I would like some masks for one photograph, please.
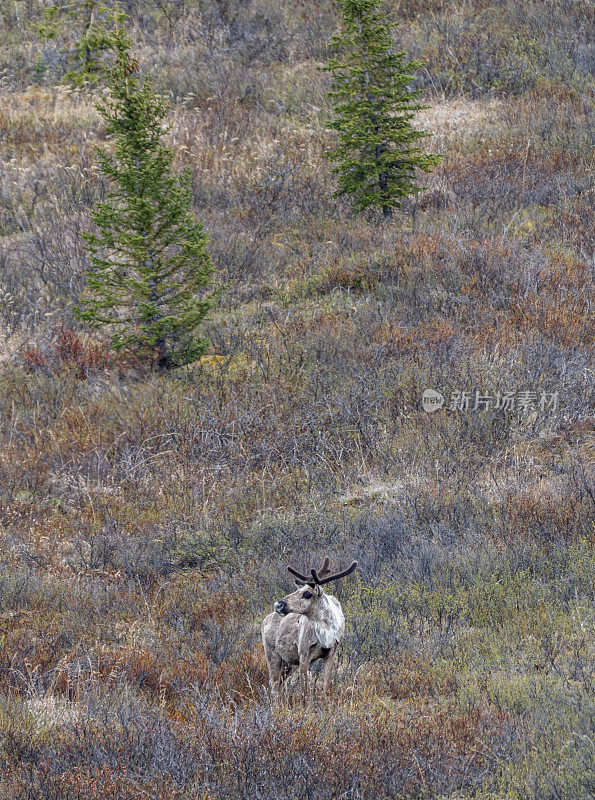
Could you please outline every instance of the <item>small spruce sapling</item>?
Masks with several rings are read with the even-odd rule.
[[[118,33],[115,41],[116,59],[109,78],[109,98],[96,104],[105,121],[107,134],[114,142],[113,152],[101,149],[98,154],[99,169],[112,185],[105,201],[96,203],[92,216],[98,232],[83,235],[92,266],[87,275],[87,290],[77,310],[79,317],[95,328],[105,328],[110,332],[113,347],[117,350],[125,349],[164,370],[192,363],[204,353],[209,342],[196,333],[214,302],[214,294],[207,291],[211,283],[212,269],[204,228],[192,212],[189,172],[179,176],[172,174],[173,151],[163,142],[167,129],[163,124],[168,108],[166,102],[152,90],[149,79],[140,77],[137,60],[130,53],[130,41],[125,33]]]
[[[416,171],[428,172],[442,157],[425,153],[417,146],[419,140],[431,134],[414,128],[411,123],[416,111],[425,108],[417,102],[418,91],[410,89],[413,73],[419,64],[405,59],[405,53],[395,51],[391,34],[393,26],[382,14],[380,0],[342,0],[342,31],[333,37],[331,44],[337,55],[323,68],[332,74],[332,85],[328,95],[334,106],[334,116],[329,126],[338,133],[337,143],[326,154],[335,164],[333,171],[338,175],[339,187],[334,196],[350,196],[356,210],[361,211],[371,207],[381,207],[385,218],[390,218],[394,208],[400,206],[404,197],[421,189],[416,182]]]
[[[125,14],[119,11],[115,2],[108,5],[98,0],[74,0],[65,4],[48,6],[43,13],[43,22],[36,27],[42,40],[60,42],[59,51],[68,68],[64,77],[70,83],[76,86],[97,84],[105,74],[104,61],[109,51],[115,46],[117,24],[125,20]]]

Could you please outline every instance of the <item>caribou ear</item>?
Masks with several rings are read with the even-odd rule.
[[[313,585],[315,586],[312,586],[312,590],[315,596],[320,596],[322,595],[322,591],[321,587],[317,584]]]

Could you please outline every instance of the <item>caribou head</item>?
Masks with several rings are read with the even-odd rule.
[[[350,575],[357,567],[357,561],[353,561],[349,567],[334,574],[330,574],[330,560],[327,556],[318,570],[311,568],[309,576],[303,574],[291,567],[287,567],[288,571],[295,577],[295,582],[299,588],[275,603],[274,608],[277,613],[283,616],[292,613],[311,615],[315,607],[324,595],[323,585]]]

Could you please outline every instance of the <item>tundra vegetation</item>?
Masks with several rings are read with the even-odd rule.
[[[92,209],[110,189],[95,167],[97,146],[112,147],[94,102],[104,89],[68,84],[65,54],[81,33],[64,25],[47,41],[37,35],[46,4],[37,0],[0,0],[0,315],[0,798],[8,800],[277,799],[587,800],[595,790],[593,719],[594,606],[593,265],[591,6],[582,0],[414,0],[387,4],[397,22],[395,46],[423,64],[414,77],[424,106],[413,122],[433,135],[420,141],[425,153],[445,153],[418,199],[407,199],[388,225],[372,210],[356,215],[340,197],[325,154],[331,144],[327,45],[340,20],[331,0],[127,0],[122,3],[142,70],[170,103],[168,141],[176,174],[188,167],[192,209],[208,233],[214,272],[227,288],[203,328],[211,348],[194,364],[165,374],[149,372],[131,354],[113,352],[72,316],[90,266],[80,233],[90,229]],[[358,572],[333,588],[346,616],[346,629],[328,702],[302,707],[297,687],[272,705],[259,624],[289,590],[285,563],[303,573],[327,552],[338,565],[358,559]],[[423,412],[419,401],[424,388],[494,394],[508,390],[559,392],[558,408]]]

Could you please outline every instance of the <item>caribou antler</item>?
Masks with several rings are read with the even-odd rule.
[[[315,584],[321,586],[331,581],[335,581],[349,575],[354,572],[358,565],[358,561],[353,561],[348,568],[333,575],[329,575],[328,577],[324,577],[323,573],[319,573],[314,569],[311,570],[312,578]]]
[[[296,579],[295,583],[300,586],[307,585],[314,585],[311,577],[303,574],[288,566],[287,568],[290,573],[294,575]],[[330,558],[327,556],[324,560],[322,565],[319,571],[319,574],[324,576],[328,574],[330,570],[329,569]]]
[[[288,571],[297,578],[296,583],[299,581],[303,584],[307,582],[308,578],[289,566],[287,566]]]
[[[296,578],[295,583],[300,586],[307,585],[322,585],[334,580],[337,580],[350,574],[357,568],[357,562],[355,561],[344,571],[329,576],[330,569],[329,568],[330,558],[326,556],[319,571],[313,568],[310,570],[311,576],[309,577],[297,571],[288,565],[287,569]]]

